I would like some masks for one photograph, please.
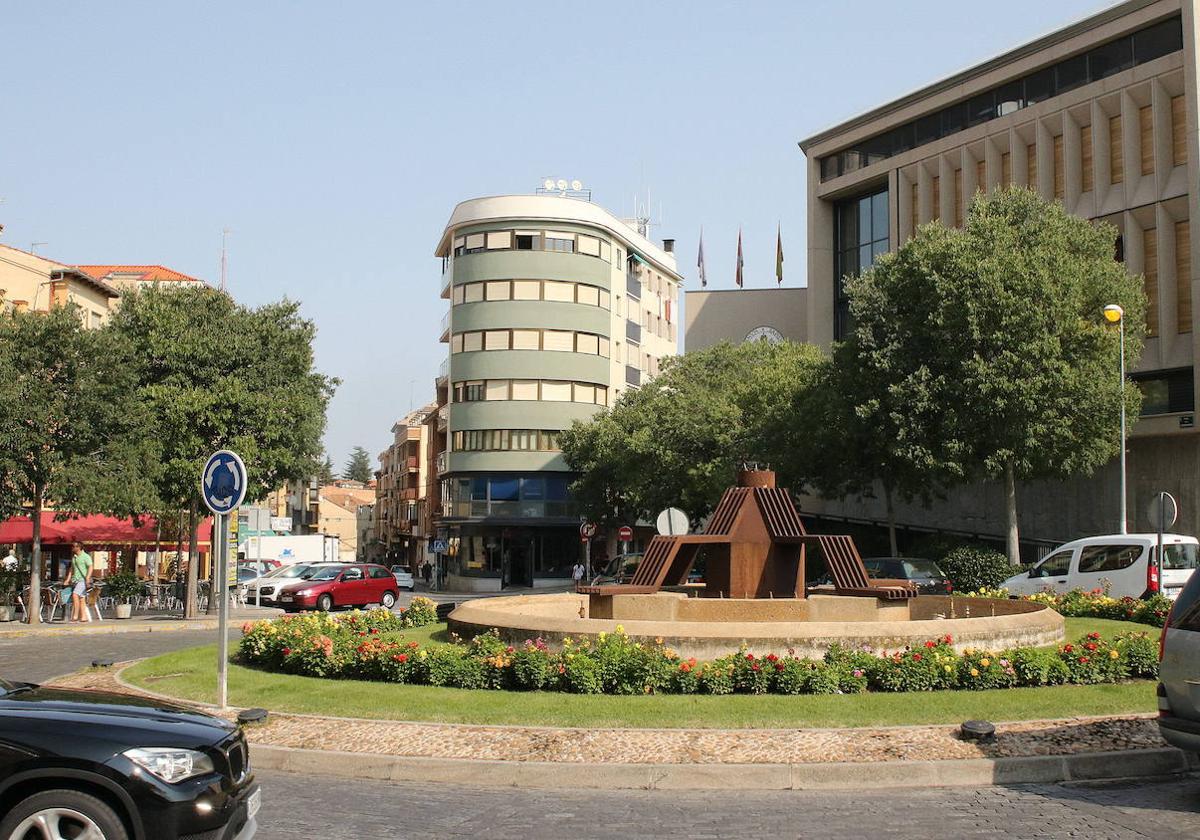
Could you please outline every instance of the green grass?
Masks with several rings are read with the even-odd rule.
[[[268,673],[231,664],[229,675],[230,703],[241,707],[260,706],[270,710],[353,717],[481,724],[525,724],[562,726],[743,728],[843,727],[951,723],[974,717],[1000,721],[1155,711],[1154,682],[1134,681],[1118,685],[1064,686],[999,690],[833,696],[686,696],[670,695],[618,697],[466,690],[352,681],[337,681]],[[135,685],[172,696],[204,702],[215,701],[215,646],[184,650],[149,659],[125,671],[125,678]],[[1136,623],[1067,618],[1067,635],[1070,640],[1096,630],[1108,636],[1130,630],[1158,631]],[[405,632],[406,640],[447,641],[444,624]]]
[[[1099,632],[1106,638],[1110,639],[1120,633],[1137,632],[1144,632],[1153,638],[1157,639],[1162,629],[1150,625],[1126,621],[1092,618],[1073,618],[1067,617],[1065,621],[1065,635],[1068,641],[1073,641],[1090,632]]]

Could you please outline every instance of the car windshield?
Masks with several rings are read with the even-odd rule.
[[[256,570],[249,568],[242,568],[238,570],[238,576],[239,580],[246,580],[259,577],[258,573]]]
[[[1163,546],[1163,568],[1169,570],[1195,570],[1200,562],[1200,548],[1195,544],[1172,544]]]
[[[346,567],[338,566],[316,568],[312,574],[306,574],[303,579],[315,581],[330,581],[335,579],[344,571]]]
[[[934,561],[922,559],[907,558],[900,561],[906,577],[910,579],[931,578],[939,578],[944,577],[943,572]]]
[[[398,573],[408,573],[408,568],[401,566],[398,565],[390,567],[393,574]]]
[[[297,576],[307,567],[300,565],[294,565],[290,566],[281,566],[266,573],[264,577],[270,578],[279,577],[290,577]]]

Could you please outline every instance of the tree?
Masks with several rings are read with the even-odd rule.
[[[896,450],[905,468],[933,468],[946,477],[1003,479],[1006,492],[1007,552],[1010,562],[1020,562],[1015,481],[1089,474],[1119,453],[1119,335],[1101,317],[1104,305],[1116,302],[1126,310],[1126,365],[1139,357],[1144,330],[1145,298],[1140,277],[1132,276],[1114,258],[1115,228],[1086,221],[1021,187],[975,198],[963,231],[927,224],[903,247],[848,284],[853,320],[853,364],[871,380],[877,400],[867,403],[867,416],[881,422],[895,421],[883,429],[903,442]],[[1125,388],[1127,413],[1136,418],[1140,395],[1134,387]]]
[[[314,370],[313,350],[314,324],[300,317],[298,304],[286,300],[252,309],[239,305],[223,292],[205,287],[151,288],[126,294],[110,325],[146,360],[135,393],[153,412],[163,452],[158,488],[161,498],[190,513],[189,540],[191,547],[187,581],[186,614],[194,615],[197,572],[195,541],[199,473],[206,458],[216,449],[227,448],[238,452],[246,463],[248,475],[247,501],[257,500],[284,481],[310,476],[320,456],[326,408],[337,382]]]
[[[370,456],[366,449],[360,446],[355,446],[344,468],[342,477],[348,480],[355,481],[365,484],[371,480],[373,474]]]
[[[155,483],[159,461],[157,442],[150,427],[148,411],[135,392],[140,367],[130,345],[110,330],[85,330],[75,307],[57,307],[46,313],[8,313],[0,316],[0,515],[9,516],[28,505],[33,527],[29,622],[37,623],[41,570],[41,514],[48,503],[60,512],[95,512],[131,516],[152,508],[156,504]]]
[[[710,513],[742,462],[781,462],[784,452],[804,430],[796,429],[791,413],[823,364],[825,358],[813,347],[791,343],[752,342],[736,346],[725,344],[666,360],[661,375],[642,387],[626,391],[610,409],[564,432],[560,441],[569,466],[580,473],[572,491],[590,520],[614,524],[649,518],[667,506],[681,507],[697,524]],[[802,475],[787,476],[798,483]]]
[[[318,482],[322,486],[330,484],[335,480],[334,465],[331,458],[326,455],[323,461],[318,463],[316,471]]]

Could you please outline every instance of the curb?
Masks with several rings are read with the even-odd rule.
[[[136,633],[167,632],[206,630],[216,630],[220,626],[218,620],[204,619],[169,621],[158,623],[117,624],[117,619],[107,619],[98,627],[53,627],[49,625],[40,625],[43,629],[0,629],[0,640],[26,638],[63,637]],[[243,623],[268,616],[230,618],[226,624],[226,628],[239,628]]]
[[[355,779],[543,789],[666,790],[860,790],[868,788],[952,787],[1099,781],[1177,775],[1200,768],[1197,758],[1174,748],[1164,748],[1052,756],[862,763],[784,764],[611,764],[497,761],[390,756],[378,754],[325,751],[263,745],[250,742],[254,768],[309,775],[318,766],[322,774]]]

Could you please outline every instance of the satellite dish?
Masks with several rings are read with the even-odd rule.
[[[571,190],[578,191],[582,190],[583,186],[582,181],[576,179],[571,182]]]
[[[568,182],[564,179],[559,179],[556,183],[557,189],[562,190],[566,190],[568,187]]]
[[[555,187],[555,183],[554,179],[550,178],[546,178],[543,182],[543,188],[547,190],[553,190]]]
[[[656,520],[656,529],[660,535],[666,536],[687,534],[689,529],[689,523],[687,515],[683,510],[671,507],[660,512]]]

